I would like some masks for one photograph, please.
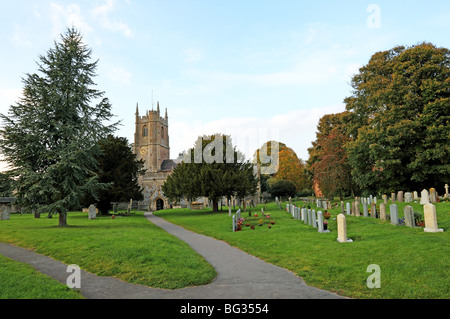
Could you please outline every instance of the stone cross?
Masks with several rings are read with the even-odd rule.
[[[337,241],[341,243],[352,242],[352,240],[347,238],[346,218],[344,214],[339,214],[337,217],[337,222],[338,236]]]
[[[405,206],[404,208],[404,212],[405,224],[406,226],[414,228],[415,227],[415,223],[413,207],[411,206]]]
[[[391,224],[394,225],[398,225],[399,223],[398,212],[398,208],[396,204],[391,204],[390,207],[390,214]]]
[[[443,229],[439,229],[437,223],[436,212],[436,208],[434,204],[429,203],[424,205],[424,213],[425,225],[424,232],[443,232]]]
[[[88,218],[91,219],[96,219],[96,207],[94,205],[90,205],[89,208],[89,214]]]

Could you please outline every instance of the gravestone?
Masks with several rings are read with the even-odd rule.
[[[374,201],[371,205],[371,217],[373,218],[377,218],[376,202],[375,204]]]
[[[445,187],[445,193],[444,198],[449,198],[450,194],[449,196],[449,190],[448,192],[449,187],[448,184],[445,184],[444,189]]]
[[[380,203],[380,220],[385,220],[387,219],[386,212],[386,204],[384,203]]]
[[[435,205],[434,205],[430,203],[424,205],[424,213],[425,225],[424,232],[443,232],[443,229],[439,229],[437,224],[436,209]]]
[[[429,195],[430,203],[436,203],[437,193],[435,189],[434,188],[430,188]]]
[[[376,205],[377,203],[377,197],[374,197],[373,200]]]
[[[425,189],[423,189],[421,193],[420,204],[423,205],[430,203],[429,202],[429,195],[427,190]]]
[[[413,207],[411,206],[405,206],[404,209],[404,214],[405,224],[406,226],[414,228],[415,227],[414,212]]]
[[[312,226],[315,228],[317,228],[317,222],[315,210],[312,210]]]
[[[6,206],[1,207],[0,210],[0,220],[10,220],[10,207],[5,205]]]
[[[344,214],[344,203],[345,202],[341,201],[341,213]]]
[[[403,202],[404,200],[403,195],[403,191],[399,191],[397,195],[397,198],[398,202]]]
[[[368,217],[368,204],[365,202],[363,202],[363,215],[364,217]]]
[[[306,208],[302,208],[301,211],[301,219],[305,224],[307,223],[306,220],[307,217],[305,216],[307,215],[306,212]]]
[[[235,232],[237,227],[236,216],[237,215],[233,215],[232,218],[232,226],[233,232]]]
[[[355,206],[355,210],[354,208],[355,214],[356,217],[360,217],[360,209],[359,202],[357,201],[354,202]]]
[[[383,201],[386,205],[388,202],[387,195],[385,194],[383,195],[382,196]]]
[[[394,202],[395,202],[395,193],[391,193],[391,201]]]
[[[89,208],[88,215],[89,213],[88,218],[92,220],[92,219],[96,219],[96,207],[94,205],[90,205]]]
[[[346,222],[346,218],[344,214],[339,214],[337,217],[337,222],[338,236],[337,240],[338,242],[343,243],[352,242],[352,240],[347,238],[347,231]]]
[[[325,231],[324,226],[323,214],[320,210],[317,215],[318,219],[318,232],[321,233],[326,233],[330,232],[327,228]]]
[[[418,199],[418,195],[417,191],[414,191],[413,194],[413,200],[417,200]]]
[[[349,215],[351,214],[350,208],[350,204],[348,201],[346,204],[346,214]]]
[[[405,202],[408,203],[413,202],[412,193],[410,192],[406,192],[404,198],[405,196]]]
[[[312,210],[310,209],[308,209],[308,224],[312,226],[313,224],[312,214]]]
[[[398,210],[398,208],[396,204],[391,204],[390,207],[390,214],[391,224],[394,225],[399,225]]]

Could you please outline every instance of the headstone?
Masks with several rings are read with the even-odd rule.
[[[395,202],[395,193],[391,193],[391,201],[394,202]]]
[[[356,217],[360,217],[360,209],[359,202],[357,201],[355,201],[355,215]]]
[[[229,216],[230,218],[232,216],[231,205],[231,200],[228,200],[228,204]]]
[[[417,191],[414,191],[413,194],[413,199],[416,200],[418,199],[418,195]]]
[[[315,228],[317,228],[317,223],[316,214],[315,210],[312,210],[312,226]]]
[[[90,205],[89,208],[89,212],[88,210],[89,215],[88,218],[91,219],[96,219],[96,207],[94,205]]]
[[[377,218],[376,202],[375,204],[374,201],[371,205],[371,217],[373,218]]]
[[[391,204],[390,207],[390,214],[391,224],[394,225],[398,225],[399,223],[398,212],[398,208],[396,204]]]
[[[405,206],[404,209],[404,214],[405,224],[406,226],[414,228],[415,227],[414,212],[413,207],[411,206]]]
[[[448,198],[450,197],[449,192],[448,188],[449,189],[448,183],[447,185],[446,183],[444,187],[445,189],[445,193],[444,198]]]
[[[312,210],[310,209],[308,209],[308,223],[309,225],[313,225],[312,212]]]
[[[344,214],[344,203],[345,202],[341,201],[341,213]]]
[[[237,227],[236,219],[236,215],[233,215],[232,218],[232,226],[233,232],[235,232]]]
[[[323,214],[320,210],[317,215],[318,219],[318,232],[321,233],[326,233],[330,232],[327,228],[325,231],[324,226]]]
[[[405,196],[405,202],[408,203],[413,202],[412,193],[410,192],[406,192],[404,198]]]
[[[436,209],[435,205],[434,205],[430,203],[424,205],[424,213],[425,225],[424,232],[443,232],[443,229],[439,229],[437,224]]]
[[[388,203],[388,199],[386,194],[385,194],[383,195],[382,196],[383,201],[386,205]]]
[[[352,242],[352,240],[347,238],[346,218],[344,214],[339,214],[337,217],[337,222],[338,236],[337,241],[341,243]]]
[[[349,215],[351,214],[350,205],[350,204],[348,201],[346,204],[346,214]]]
[[[385,220],[387,219],[386,212],[386,204],[384,203],[380,203],[380,220]]]
[[[306,208],[302,208],[301,211],[301,218],[302,220],[306,225],[307,221],[307,217]]]
[[[427,190],[425,189],[423,189],[421,193],[420,204],[423,205],[430,203],[429,202],[429,194]]]
[[[374,197],[373,200],[376,205],[377,203],[377,197]]]
[[[363,203],[363,215],[364,217],[368,217],[368,207],[367,203]]]
[[[397,195],[397,198],[398,202],[402,202],[404,201],[403,196],[403,191],[399,191]]]
[[[430,203],[436,203],[437,193],[435,189],[434,188],[430,188],[429,196],[430,200]]]
[[[10,207],[8,206],[2,206],[4,207],[0,208],[0,220],[10,220]]]

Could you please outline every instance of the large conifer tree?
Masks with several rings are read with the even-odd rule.
[[[105,185],[99,182],[95,173],[97,164],[94,155],[99,152],[97,141],[113,132],[116,124],[107,126],[103,123],[111,119],[111,105],[103,92],[96,89],[93,79],[96,74],[97,61],[91,62],[91,50],[85,45],[79,32],[71,27],[45,56],[39,56],[38,73],[27,74],[24,80],[23,96],[16,105],[10,106],[8,115],[0,114],[3,124],[0,133],[0,141],[1,151],[6,159],[13,167],[10,172],[16,181],[16,196],[23,209],[40,213],[59,214],[59,226],[66,226],[67,211],[79,207],[79,200],[87,194],[96,195],[99,190],[104,189]]]

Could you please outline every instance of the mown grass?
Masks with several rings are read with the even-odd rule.
[[[95,220],[88,220],[88,213],[73,212],[68,215],[68,227],[58,227],[57,218],[49,219],[43,216],[35,220],[32,215],[13,214],[9,221],[0,221],[0,242],[11,244],[31,249],[37,252],[68,264],[75,264],[87,271],[102,276],[112,276],[128,282],[159,288],[173,289],[210,283],[217,276],[214,268],[184,242],[149,222],[140,211],[131,216],[99,217]]]
[[[232,222],[227,210],[217,213],[206,210],[200,211],[190,211],[186,209],[159,211],[157,215],[169,221],[199,233],[217,238],[264,260],[292,271],[304,279],[307,284],[353,298],[404,299],[434,299],[450,297],[449,258],[450,203],[437,203],[438,226],[446,231],[442,233],[425,233],[422,228],[411,228],[404,226],[394,226],[388,221],[364,217],[347,216],[347,225],[348,237],[353,239],[353,243],[340,243],[336,242],[337,234],[336,216],[340,213],[340,207],[328,210],[332,215],[329,221],[330,233],[319,234],[316,229],[298,220],[294,220],[285,210],[280,210],[273,204],[269,204],[265,211],[277,223],[270,228],[256,226],[255,231],[244,226],[242,231],[232,233]],[[367,278],[373,273],[367,272],[367,267],[372,264],[380,265],[381,272],[381,288],[370,289],[367,285]],[[399,217],[403,217],[403,206],[410,205],[423,215],[423,206],[415,203],[398,203]],[[252,210],[252,215],[256,212],[260,213],[261,205]],[[305,204],[297,201],[298,206]],[[246,213],[241,214],[245,219]],[[313,209],[320,210],[313,205]]]
[[[0,299],[84,299],[82,295],[76,290],[71,289],[56,280],[38,272],[32,267],[26,264],[15,261],[0,255]]]

